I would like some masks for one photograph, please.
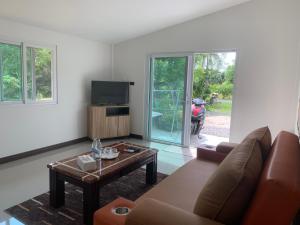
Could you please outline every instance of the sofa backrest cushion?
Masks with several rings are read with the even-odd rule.
[[[253,131],[249,134],[246,136],[244,140],[249,139],[257,139],[259,143],[261,146],[262,156],[264,160],[266,159],[271,148],[272,143],[272,139],[270,131],[268,127],[267,126],[265,127],[259,128]]]
[[[283,131],[279,133],[273,144],[269,155],[266,161],[255,193],[249,206],[242,224],[245,225],[263,224],[282,225],[288,225],[292,224],[292,221],[300,208],[300,149],[299,140],[297,136],[291,133]]]
[[[235,224],[239,223],[253,194],[262,168],[263,162],[259,142],[255,139],[247,139],[233,149],[220,165],[214,173],[209,179],[201,191],[195,204],[194,213],[199,215],[228,225],[231,224]]]

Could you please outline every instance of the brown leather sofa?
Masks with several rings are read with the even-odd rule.
[[[126,225],[207,225],[230,224],[257,225],[290,225],[298,211],[300,207],[300,150],[298,136],[284,131],[279,134],[271,146],[271,135],[264,130],[264,140],[257,140],[251,136],[240,144],[229,145],[225,144],[219,146],[214,151],[202,148],[198,148],[197,158],[186,164],[142,196],[136,201],[137,205],[128,216],[126,220]],[[244,160],[244,164],[240,162]]]

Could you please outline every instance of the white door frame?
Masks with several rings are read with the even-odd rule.
[[[182,146],[190,146],[190,138],[191,122],[190,118],[191,110],[191,106],[193,75],[194,57],[194,53],[187,52],[189,53],[172,53],[152,54],[148,55],[146,65],[145,93],[146,91],[145,100],[145,115],[144,119],[145,129],[144,131],[146,140],[151,141],[150,133],[151,135],[151,127],[149,119],[153,118],[152,117],[152,100],[151,96],[153,84],[149,84],[153,81],[152,77],[153,75],[151,70],[152,66],[153,59],[161,57],[187,57],[187,67],[184,87],[185,99],[185,105],[183,113],[184,117],[183,121],[182,142]],[[167,142],[155,140],[157,142],[167,143]]]

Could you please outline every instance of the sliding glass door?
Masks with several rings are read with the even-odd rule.
[[[236,52],[229,51],[227,52],[198,53],[159,55],[152,55],[149,60],[149,72],[147,88],[149,88],[146,108],[148,113],[146,123],[147,124],[146,135],[150,141],[167,142],[185,146],[194,145],[192,146],[209,145],[216,145],[220,142],[224,141],[228,141],[230,130],[231,112],[233,93]]]
[[[165,56],[154,56],[150,58],[150,82],[149,101],[148,132],[148,138],[151,140],[155,140],[163,142],[168,142],[183,145],[185,144],[185,128],[186,101],[190,98],[190,94],[187,91],[187,80],[190,66],[189,62],[190,56],[186,55],[170,56],[163,55]]]

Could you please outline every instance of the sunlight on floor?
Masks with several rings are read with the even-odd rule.
[[[0,220],[0,225],[26,225],[22,223],[16,219],[7,215],[8,218],[9,216],[9,218],[2,220]]]

